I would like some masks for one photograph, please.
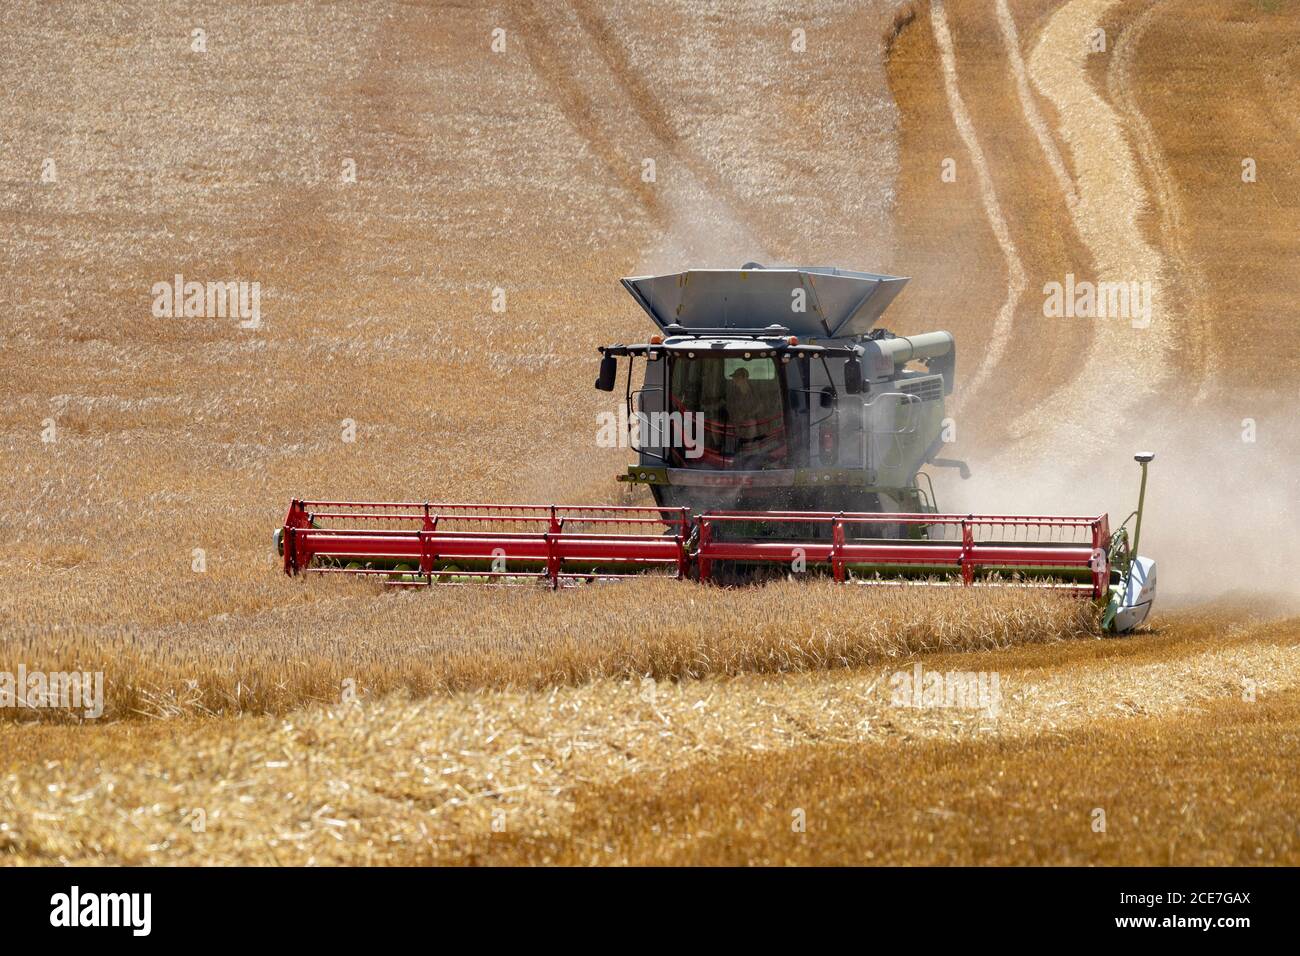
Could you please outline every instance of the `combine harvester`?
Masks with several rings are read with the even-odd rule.
[[[967,470],[964,463],[937,457],[943,445],[945,398],[953,389],[956,343],[947,331],[899,337],[875,325],[907,279],[826,268],[765,269],[751,262],[738,270],[703,270],[622,280],[623,285],[661,330],[644,344],[604,346],[596,389],[614,391],[620,358],[629,359],[623,395],[629,420],[640,425],[639,460],[618,480],[648,486],[656,505],[640,507],[358,502],[294,500],[275,540],[287,573],[363,574],[404,586],[451,582],[540,580],[552,586],[656,572],[704,581],[741,582],[796,571],[822,573],[844,582],[1048,587],[1070,591],[1098,603],[1105,629],[1125,633],[1146,619],[1155,594],[1155,562],[1137,554],[1149,454],[1140,454],[1142,481],[1131,543],[1125,523],[1112,533],[1107,516],[939,514],[926,465]],[[644,368],[639,387],[634,385],[638,361]]]

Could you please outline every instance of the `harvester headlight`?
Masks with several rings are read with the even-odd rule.
[[[662,335],[657,334],[650,336],[649,343],[653,345],[658,345],[663,343],[664,339]]]

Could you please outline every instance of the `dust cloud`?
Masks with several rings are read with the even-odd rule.
[[[1131,456],[1141,450],[1157,454],[1149,473],[1140,551],[1158,562],[1161,600],[1193,601],[1250,595],[1294,604],[1300,601],[1300,484],[1293,465],[1300,459],[1300,430],[1280,396],[1262,392],[1252,397],[1237,394],[1196,405],[1166,400],[1146,403],[1106,436],[1107,452],[1091,452],[1099,437],[1061,428],[1025,447],[988,448],[976,435],[962,435],[947,454],[968,460],[973,476],[963,482],[950,469],[934,470],[940,508],[944,511],[1067,514],[1109,514],[1113,530],[1137,507],[1141,471]]]

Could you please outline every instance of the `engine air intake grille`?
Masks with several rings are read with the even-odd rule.
[[[942,376],[934,376],[900,384],[899,390],[905,393],[915,395],[922,401],[935,401],[943,398],[943,381]]]

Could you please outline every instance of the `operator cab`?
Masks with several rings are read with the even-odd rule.
[[[787,416],[789,412],[785,368],[774,356],[728,347],[707,350],[694,359],[676,353],[669,356],[668,374],[670,411],[694,418],[698,447],[684,447],[685,443],[670,443],[669,456],[676,465],[723,469],[732,468],[757,469],[786,466],[789,455]],[[694,460],[687,458],[694,451]]]
[[[604,364],[623,356],[645,360],[643,386],[633,389],[631,367],[627,387],[629,420],[639,420],[643,427],[638,445],[643,457],[666,466],[701,471],[770,471],[836,464],[839,453],[839,406],[843,396],[862,392],[862,375],[856,348],[846,345],[804,345],[784,327],[736,331],[710,330],[690,333],[670,324],[667,339],[657,335],[644,345],[619,345],[603,347],[602,376],[596,387],[613,390],[616,376],[603,374]]]

